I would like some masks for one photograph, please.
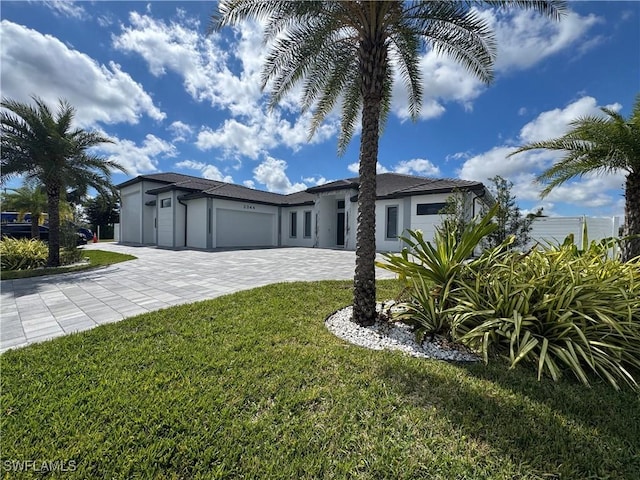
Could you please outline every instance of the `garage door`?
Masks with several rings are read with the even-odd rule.
[[[274,237],[275,215],[266,213],[248,212],[233,210],[218,209],[216,213],[216,246],[220,248],[229,247],[245,247],[274,246]]]

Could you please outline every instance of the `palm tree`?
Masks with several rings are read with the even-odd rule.
[[[15,210],[22,216],[27,213],[30,213],[31,219],[31,237],[38,240],[40,236],[39,224],[47,208],[47,198],[44,189],[38,185],[35,186],[26,184],[21,187],[16,189],[11,189],[12,193],[4,193],[2,196],[3,208],[9,210]]]
[[[339,153],[343,153],[353,134],[360,114],[362,128],[359,159],[358,219],[354,287],[354,320],[361,325],[371,325],[375,320],[375,225],[376,169],[380,130],[390,110],[393,76],[397,71],[409,94],[409,112],[414,120],[418,118],[423,93],[419,65],[421,51],[426,44],[437,52],[450,55],[481,80],[488,83],[492,80],[495,45],[493,31],[472,6],[483,3],[501,5],[505,2],[411,1],[303,1],[224,0],[219,3],[219,13],[212,18],[212,29],[217,29],[249,19],[265,20],[265,41],[271,45],[262,75],[262,87],[271,86],[270,107],[274,106],[299,83],[303,84],[302,111],[313,110],[310,137],[339,102],[342,106],[341,127],[338,143]],[[520,1],[515,3],[557,17],[564,7],[563,2],[551,1]]]
[[[33,96],[35,106],[8,99],[3,99],[0,106],[7,110],[0,111],[1,155],[1,179],[3,183],[13,177],[24,176],[27,181],[36,181],[43,185],[47,195],[47,206],[49,221],[49,243],[48,266],[58,266],[60,261],[59,255],[60,241],[60,217],[59,206],[62,193],[66,194],[67,189],[81,187],[87,185],[103,192],[113,189],[110,179],[111,170],[116,169],[125,172],[124,168],[116,162],[88,153],[87,149],[111,140],[99,134],[72,127],[75,110],[67,101],[61,99],[55,116],[41,98]]]
[[[520,147],[509,156],[528,150],[543,149],[565,151],[566,155],[555,164],[537,177],[537,181],[547,184],[540,196],[545,197],[556,187],[575,177],[580,177],[588,173],[607,174],[626,171],[625,190],[625,217],[624,236],[639,235],[626,240],[623,244],[622,260],[627,261],[640,255],[640,95],[637,95],[631,116],[628,120],[618,113],[608,108],[601,108],[605,116],[588,116],[577,119],[570,123],[570,130],[561,137],[549,140],[530,143]]]

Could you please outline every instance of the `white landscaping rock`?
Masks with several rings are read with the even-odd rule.
[[[416,342],[415,335],[408,325],[397,322],[376,321],[375,325],[368,327],[363,327],[353,322],[353,307],[349,306],[334,313],[325,320],[328,330],[340,338],[353,344],[376,350],[399,350],[412,356],[419,357],[461,362],[474,362],[481,361],[480,357],[460,347],[450,344],[442,337],[436,335],[432,341],[425,340],[421,346]],[[382,308],[381,304],[377,304],[378,312]]]

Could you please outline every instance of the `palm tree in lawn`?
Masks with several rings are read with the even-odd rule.
[[[640,235],[640,96],[638,94],[629,120],[609,108],[600,108],[606,116],[585,116],[570,123],[570,130],[561,137],[545,141],[533,142],[519,148],[509,156],[528,150],[543,149],[564,151],[566,155],[551,167],[538,176],[537,181],[547,184],[540,196],[545,197],[556,187],[575,177],[580,177],[588,173],[605,174],[620,172],[626,172],[625,189],[625,218],[624,235]],[[640,255],[640,236],[626,240],[623,244],[622,260],[627,261]]]
[[[47,197],[43,188],[39,185],[31,185],[27,183],[16,189],[10,189],[12,193],[3,193],[2,197],[3,206],[3,210],[8,210],[17,211],[20,216],[30,212],[31,220],[31,237],[38,240],[40,236],[39,224],[47,208]]]
[[[262,75],[263,89],[269,84],[271,89],[270,106],[273,107],[299,83],[303,86],[301,105],[303,112],[313,110],[310,137],[337,104],[341,103],[341,130],[338,141],[339,153],[343,153],[353,134],[360,114],[362,128],[359,159],[358,219],[354,287],[354,320],[361,325],[371,325],[375,320],[375,224],[376,170],[380,130],[390,110],[393,77],[396,72],[408,90],[410,115],[414,120],[418,118],[423,91],[419,66],[421,51],[426,44],[437,52],[450,55],[485,83],[491,82],[495,47],[494,35],[489,25],[472,7],[481,3],[501,5],[505,2],[403,1],[298,1],[224,0],[219,3],[219,13],[213,17],[212,28],[217,29],[251,19],[265,21],[265,40],[270,46]],[[550,1],[521,1],[512,3],[558,17],[564,6],[564,2]]]
[[[116,162],[88,153],[89,148],[112,141],[100,134],[72,127],[75,110],[66,100],[59,100],[58,110],[54,114],[41,98],[33,96],[35,106],[9,99],[3,99],[0,105],[4,110],[0,111],[1,155],[1,183],[15,177],[23,177],[29,182],[38,182],[44,187],[47,197],[47,209],[49,221],[49,241],[48,266],[59,266],[60,230],[60,212],[59,207],[62,194],[66,194],[67,189],[89,186],[101,192],[110,191],[113,187],[110,181],[111,170],[126,171]]]

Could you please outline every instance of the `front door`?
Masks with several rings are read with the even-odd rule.
[[[336,242],[338,246],[344,246],[345,242],[345,212],[337,212],[337,237]]]

